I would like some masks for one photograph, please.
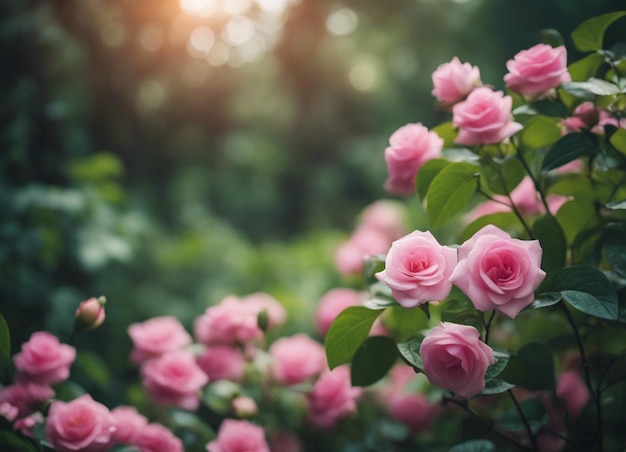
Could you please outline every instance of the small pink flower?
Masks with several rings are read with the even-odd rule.
[[[80,303],[75,313],[74,333],[78,333],[92,330],[100,326],[104,322],[106,315],[104,306],[107,298],[103,297],[96,298],[92,297]]]
[[[499,143],[510,137],[522,129],[522,125],[514,121],[511,111],[512,105],[512,97],[503,95],[502,91],[494,91],[486,87],[479,87],[472,91],[465,101],[456,104],[453,108],[453,125],[460,128],[459,133],[455,141],[458,144],[470,146],[484,144],[492,144]]]
[[[270,452],[268,444],[265,438],[265,432],[261,427],[244,420],[225,419],[220,426],[216,440],[209,442],[206,447],[208,452],[242,452],[246,451],[263,452]]]
[[[67,379],[70,373],[70,367],[76,356],[75,348],[65,344],[61,344],[57,338],[49,333],[45,332],[35,332],[31,336],[28,342],[24,343],[21,348],[21,352],[12,357],[17,370],[17,381],[38,383],[42,385],[50,385],[58,383]]]
[[[154,402],[159,404],[170,405],[189,410],[197,410],[199,403],[199,390],[210,380],[196,363],[194,356],[184,352],[172,352],[144,362],[141,368],[143,383]]]
[[[76,451],[100,451],[107,450],[111,441],[111,436],[115,429],[114,420],[106,407],[92,399],[90,395],[86,394],[70,402],[55,401],[51,404],[45,426],[46,439],[51,443],[55,451],[65,452]]]
[[[274,342],[268,350],[274,359],[273,374],[274,378],[279,382],[285,385],[294,385],[305,381],[320,374],[326,368],[326,357],[323,345],[309,337],[305,334],[301,333],[288,337],[282,337]]]
[[[534,291],[546,276],[541,267],[542,250],[538,240],[526,241],[511,238],[509,234],[493,225],[488,225],[477,232],[467,241],[459,247],[459,262],[449,279],[467,295],[478,310],[483,312],[495,309],[514,319],[521,310],[534,301]]]
[[[405,196],[413,194],[415,190],[415,181],[418,170],[426,161],[439,157],[443,147],[443,140],[434,132],[430,131],[420,123],[403,125],[390,136],[389,145],[385,150],[384,154],[388,172],[388,177],[385,183],[385,187],[388,192]]]
[[[455,267],[457,260],[457,253],[455,249],[440,245],[430,232],[415,231],[400,239],[394,241],[386,257],[385,269],[376,274],[377,278],[391,288],[394,299],[405,308],[412,308],[426,303],[430,301],[442,301],[449,295],[452,285],[448,279]]]
[[[138,412],[136,408],[129,406],[119,406],[114,409],[111,412],[116,429],[113,435],[113,443],[120,444],[131,444],[131,439],[136,432],[148,425],[149,422],[147,418]]]
[[[609,125],[619,128],[626,128],[626,117],[619,120],[614,117],[606,110],[595,106],[593,102],[583,102],[574,109],[573,115],[560,121],[565,133],[579,131],[585,129],[590,130],[594,133],[604,135],[604,126]]]
[[[9,404],[18,410],[18,416],[21,417],[27,416],[39,410],[45,402],[49,400],[54,396],[55,392],[50,386],[29,382],[19,382],[15,384],[0,388],[0,404],[5,403]]]
[[[575,370],[567,370],[560,375],[557,386],[556,393],[563,401],[571,418],[576,419],[580,414],[582,410],[590,399],[590,395],[588,389],[583,380],[579,372]]]
[[[537,44],[529,49],[521,51],[515,55],[514,59],[508,61],[506,65],[509,72],[503,77],[507,88],[525,95],[534,96],[542,94],[566,82],[571,82],[571,77],[567,70],[567,52],[565,46],[552,47],[546,44]]]
[[[391,397],[388,403],[388,410],[391,417],[397,421],[407,425],[413,434],[419,433],[427,430],[438,412],[437,407],[432,405],[426,397],[420,393],[397,393]]]
[[[142,452],[184,452],[183,442],[168,429],[162,425],[157,423],[150,423],[137,430],[131,439],[130,444],[136,447]]]
[[[149,319],[141,323],[135,323],[129,326],[128,333],[133,342],[133,349],[131,353],[131,360],[138,365],[149,359],[157,357],[172,351],[180,350],[192,343],[191,337],[187,332],[179,321],[175,317],[167,316],[162,316]]]
[[[384,234],[390,242],[407,234],[406,225],[406,214],[402,204],[396,201],[388,200],[378,200],[367,206],[362,212],[360,216],[359,227],[361,228],[377,230]]]
[[[257,315],[262,311],[266,311],[269,320],[268,327],[271,328],[284,324],[287,319],[287,312],[284,306],[276,299],[269,294],[258,292],[246,296],[242,298],[242,302],[247,304]]]
[[[420,354],[422,358],[424,373],[433,385],[450,390],[464,397],[469,398],[481,392],[485,386],[485,375],[488,367],[496,362],[491,348],[480,340],[479,332],[472,326],[443,322],[438,326],[432,329],[420,346]]]
[[[19,414],[19,409],[15,406],[8,402],[0,402],[0,415],[6,419],[11,422],[15,421]]]
[[[206,373],[210,381],[227,380],[238,382],[242,381],[244,376],[246,360],[241,350],[231,346],[221,345],[209,346],[197,359],[198,366]]]
[[[336,266],[339,272],[345,275],[353,274],[363,271],[364,261],[367,257],[374,255],[383,254],[387,251],[391,242],[385,234],[377,230],[365,226],[357,228],[349,239],[338,247],[334,257]]]
[[[461,63],[456,55],[450,62],[442,64],[436,69],[432,75],[433,88],[432,95],[445,105],[452,105],[462,100],[475,88],[481,85],[480,72],[479,68],[468,63]]]
[[[313,387],[307,398],[308,402],[308,412],[307,419],[311,424],[325,429],[329,429],[333,427],[342,419],[353,413],[356,409],[356,403],[358,399],[362,394],[362,388],[351,387],[350,372],[348,366],[339,366],[332,370],[324,373],[318,380]]]
[[[330,290],[321,297],[317,308],[316,319],[316,327],[319,333],[324,336],[337,316],[346,308],[352,306],[356,306],[361,303],[362,295],[358,292],[354,290],[345,288],[336,288]]]
[[[233,296],[228,296],[222,300],[219,304],[207,308],[204,314],[196,319],[194,325],[194,333],[198,342],[207,345],[222,344],[227,345],[246,344],[256,340],[262,336],[262,332],[258,326],[258,308],[252,304],[248,305],[237,297]]]

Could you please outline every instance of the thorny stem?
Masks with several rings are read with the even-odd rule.
[[[533,452],[538,450],[536,439],[533,433],[526,417],[523,412],[519,403],[513,392],[509,389],[507,392],[514,404],[527,433]]]

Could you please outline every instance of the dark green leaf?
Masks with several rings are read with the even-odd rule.
[[[496,361],[493,365],[489,366],[485,375],[485,381],[488,382],[498,376],[504,369],[508,363],[509,357],[510,359],[510,354],[507,352],[497,350],[493,350],[493,354]]]
[[[2,430],[4,431],[0,431],[0,445],[2,445],[2,452],[35,452],[39,449],[30,441],[17,433],[10,431],[6,431]]]
[[[11,353],[10,332],[4,316],[0,313],[0,383],[6,385],[10,383],[11,377]]]
[[[531,119],[526,125],[520,136],[520,138],[523,145],[533,148],[543,148],[551,145],[561,137],[561,129],[559,126],[559,118],[540,115]]]
[[[185,431],[185,437],[190,433],[193,434],[194,443],[205,444],[212,440],[216,437],[216,433],[209,425],[196,415],[188,411],[176,410],[171,410],[169,413],[169,418],[171,422],[171,426],[176,430],[180,429]]]
[[[367,337],[374,321],[382,311],[380,310],[372,310],[364,307],[355,306],[347,308],[339,314],[332,324],[325,338],[325,347],[328,363],[331,370],[339,365],[350,362],[353,356],[356,351]]]
[[[367,285],[370,285],[378,282],[378,280],[374,275],[384,269],[386,258],[384,255],[371,255],[365,258],[363,268],[363,272],[364,280]]]
[[[384,326],[392,332],[395,338],[399,341],[403,341],[409,338],[414,337],[423,329],[428,326],[428,317],[421,309],[415,308],[408,309],[401,306],[395,306],[387,309],[382,319]]]
[[[419,351],[420,349],[422,339],[414,338],[407,341],[397,344],[397,348],[401,355],[403,359],[416,369],[422,370],[423,366],[421,356]]]
[[[556,273],[548,285],[549,290],[553,292],[560,292],[564,299],[571,305],[582,312],[600,318],[612,320],[616,320],[618,315],[618,302],[616,293],[608,279],[603,273],[594,267],[582,266],[574,266],[565,268]]]
[[[609,263],[618,274],[623,277],[626,277],[626,237],[622,236],[610,237],[604,244],[604,253]]]
[[[516,355],[511,356],[507,365],[500,375],[503,380],[530,390],[548,390],[554,388],[554,367],[552,354],[546,347],[539,343],[530,343],[523,346]]]
[[[494,193],[504,195],[508,192],[512,191],[522,180],[526,175],[526,171],[522,164],[518,158],[509,158],[498,164],[497,170],[493,166],[484,162],[481,166],[481,182],[486,182],[489,189]],[[506,182],[506,188],[502,185]]]
[[[560,302],[562,298],[561,294],[557,292],[547,292],[549,293],[544,293],[538,296],[530,307],[534,309],[538,309],[547,307],[552,306]]]
[[[491,441],[478,439],[476,440],[470,440],[456,445],[449,450],[449,452],[493,452],[496,450],[495,446]]]
[[[480,331],[483,326],[483,322],[481,316],[468,298],[464,296],[460,296],[447,300],[442,308],[441,315],[441,321],[474,326]]]
[[[542,171],[552,170],[583,156],[592,154],[595,149],[595,145],[583,132],[573,132],[565,135],[556,142],[547,153],[542,163]]]
[[[559,223],[554,216],[547,214],[537,218],[533,223],[532,230],[534,237],[538,239],[543,250],[542,257],[541,268],[549,275],[553,272],[557,271],[565,265],[567,246],[565,237]]]
[[[427,207],[427,211],[430,223],[433,227],[437,227],[449,220],[465,208],[471,197],[476,191],[480,168],[475,165],[463,162],[457,162],[446,167],[437,174],[430,185],[427,196],[428,200]]]
[[[536,433],[542,427],[546,425],[549,419],[542,401],[534,398],[529,398],[519,402],[519,405],[524,417],[530,426],[533,433]],[[524,430],[525,426],[520,414],[515,406],[511,406],[501,417],[499,423],[505,429],[513,431]]]
[[[92,352],[78,352],[75,363],[75,368],[86,375],[90,381],[98,385],[104,385],[109,381],[111,376],[109,369],[103,359],[98,355]]]
[[[485,215],[478,218],[466,226],[461,235],[461,241],[469,240],[474,234],[485,226],[491,224],[497,226],[503,230],[512,231],[516,227],[521,227],[518,219],[512,211],[508,212],[503,212]]]
[[[543,29],[540,33],[540,39],[542,43],[548,44],[553,47],[564,45],[564,40],[562,36],[558,30],[554,29]]]
[[[571,35],[572,40],[577,49],[583,52],[591,52],[603,49],[603,44],[604,34],[606,30],[613,22],[626,15],[626,11],[620,11],[596,16],[585,21],[574,30]]]
[[[442,159],[435,159],[427,161],[419,170],[416,181],[417,193],[420,199],[424,200],[431,184],[433,180],[443,169],[451,164],[448,160]]]
[[[596,75],[599,68],[604,61],[603,55],[599,53],[594,53],[582,58],[569,65],[568,69],[573,81],[584,81]]]
[[[351,381],[353,386],[368,386],[376,382],[385,376],[389,370],[395,363],[398,357],[398,353],[395,342],[391,338],[384,336],[373,336],[367,338],[358,349],[354,355],[351,366]]]
[[[500,379],[492,379],[486,382],[484,390],[478,395],[490,395],[499,394],[507,391],[515,387],[515,385]]]

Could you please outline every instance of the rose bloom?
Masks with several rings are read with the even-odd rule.
[[[472,326],[443,322],[438,326],[434,327],[423,341],[420,347],[424,373],[433,385],[450,390],[464,397],[469,398],[481,392],[485,386],[485,375],[488,367],[496,362],[491,348],[480,340],[480,333]]]
[[[105,406],[93,400],[90,395],[86,394],[70,402],[55,401],[50,406],[45,427],[46,438],[51,444],[55,451],[65,452],[72,451],[96,451],[107,450],[111,442],[111,436],[115,429],[115,421]]]
[[[142,365],[141,370],[144,385],[154,402],[159,404],[170,405],[189,410],[197,410],[199,403],[199,390],[210,381],[205,373],[197,364],[193,355],[183,352],[172,352],[147,361]]]
[[[404,196],[413,194],[415,190],[415,180],[418,170],[425,162],[440,156],[443,146],[443,140],[434,132],[430,131],[420,123],[403,125],[392,134],[389,140],[389,145],[385,150],[384,155],[388,171],[388,177],[385,183],[385,188],[388,192]]]
[[[338,421],[352,414],[356,409],[356,401],[362,394],[362,389],[351,386],[350,371],[345,364],[323,374],[314,385],[312,391],[307,395],[308,405],[308,410],[307,419],[311,424],[325,429],[329,429],[336,425]]]
[[[55,395],[55,391],[49,386],[36,383],[26,382],[19,382],[15,384],[0,388],[0,404],[7,403],[14,407],[17,411],[17,416],[22,417],[27,416],[39,410],[45,402],[49,400]]]
[[[564,119],[560,123],[563,128],[563,133],[579,131],[583,129],[591,130],[594,133],[603,135],[605,126],[610,125],[619,128],[626,128],[626,117],[619,120],[612,116],[609,112],[604,109],[596,107],[594,103],[587,101],[577,106],[574,110],[572,116]]]
[[[567,52],[565,46],[552,47],[546,44],[537,44],[529,49],[521,51],[515,55],[514,59],[507,61],[506,66],[509,72],[504,77],[504,81],[508,89],[529,96],[536,96],[557,87],[563,83],[571,81],[571,77],[567,70]]]
[[[157,357],[169,352],[182,349],[193,342],[191,337],[177,319],[171,316],[163,316],[149,319],[141,323],[135,323],[129,326],[128,333],[132,340],[134,346],[131,355],[131,360],[138,365],[149,359]]]
[[[219,345],[208,347],[197,359],[198,366],[206,373],[210,381],[227,380],[238,382],[243,381],[246,361],[244,354],[241,350],[231,346]]]
[[[137,430],[133,435],[130,443],[142,452],[184,452],[183,444],[181,440],[177,437],[168,429],[162,425],[157,423],[150,423]]]
[[[21,351],[12,358],[17,369],[17,380],[21,382],[32,382],[44,385],[50,385],[58,383],[67,379],[70,373],[70,367],[76,356],[76,351],[74,347],[60,343],[56,337],[49,333],[41,331],[33,333],[28,342],[22,344]]]
[[[452,273],[457,262],[457,253],[455,249],[440,245],[430,232],[415,231],[400,239],[394,241],[386,256],[385,269],[375,275],[377,279],[385,283],[391,288],[394,299],[405,308],[412,308],[430,301],[442,301],[449,295],[452,285],[448,278]]]
[[[326,356],[323,345],[303,333],[287,337],[283,337],[277,340],[270,346],[269,351],[274,360],[273,371],[274,378],[279,382],[285,385],[292,385],[304,382],[308,379],[318,375],[326,368]]]
[[[252,304],[248,305],[236,296],[228,296],[222,300],[219,304],[207,308],[204,314],[197,318],[194,323],[194,333],[198,342],[207,345],[222,344],[227,345],[246,344],[258,339],[262,336],[262,332],[258,326],[258,309]]]
[[[427,430],[438,412],[437,407],[432,405],[426,397],[420,393],[397,393],[388,402],[388,408],[389,414],[393,419],[406,425],[411,431],[414,434]]]
[[[480,72],[479,68],[468,63],[461,63],[456,55],[450,62],[442,64],[433,72],[432,77],[433,86],[432,95],[445,105],[449,105],[454,104],[462,100],[475,88],[481,85]]]
[[[362,296],[359,292],[351,289],[343,288],[334,288],[324,294],[319,301],[316,316],[316,327],[319,333],[324,336],[337,316],[347,307],[360,305]]]
[[[119,406],[114,409],[111,412],[116,429],[114,433],[112,442],[116,444],[131,444],[131,439],[136,432],[148,425],[149,422],[147,418],[138,412],[136,408],[129,406]]]
[[[359,227],[376,230],[380,232],[387,237],[390,242],[407,234],[406,225],[406,213],[402,204],[396,201],[388,200],[378,200],[369,205],[361,212],[359,222]]]
[[[270,452],[263,428],[248,421],[243,420],[225,419],[220,426],[216,439],[208,443],[206,448],[208,452],[245,452],[249,451],[260,452]]]
[[[509,234],[493,225],[487,225],[459,247],[459,263],[449,279],[467,295],[478,310],[483,312],[495,309],[514,319],[522,309],[533,302],[535,290],[545,277],[545,273],[541,268],[542,248],[537,240],[521,240],[511,238]]]
[[[338,247],[335,253],[334,258],[337,269],[341,274],[346,275],[358,273],[363,270],[364,260],[369,256],[386,253],[390,245],[391,241],[385,234],[376,229],[364,226],[357,228],[349,239]]]
[[[522,125],[514,121],[511,111],[512,105],[512,97],[503,95],[502,91],[494,91],[486,87],[478,87],[470,93],[466,100],[453,106],[453,126],[461,128],[455,142],[458,144],[470,146],[484,144],[492,144],[499,143],[510,137],[522,129]]]
[[[556,393],[563,401],[571,418],[574,419],[578,418],[582,410],[590,399],[590,395],[588,389],[583,380],[579,372],[575,370],[567,370],[560,375],[557,385]]]

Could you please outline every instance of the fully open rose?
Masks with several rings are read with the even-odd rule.
[[[76,356],[76,351],[74,347],[61,343],[55,336],[46,332],[40,331],[32,334],[28,342],[24,343],[21,348],[21,352],[15,355],[13,359],[17,372],[17,380],[24,382],[31,382],[45,385],[58,383],[67,379],[70,373],[70,367]]]
[[[432,95],[445,105],[451,105],[462,100],[475,88],[481,85],[480,72],[479,68],[468,63],[461,63],[458,57],[454,57],[450,62],[442,64],[436,69],[432,75],[433,88]]]
[[[207,445],[207,452],[225,452],[246,451],[269,452],[269,447],[265,438],[265,433],[262,427],[256,425],[248,421],[243,420],[225,419],[219,427],[217,438]]]
[[[534,291],[545,278],[545,273],[541,268],[542,248],[537,240],[521,240],[512,238],[508,233],[492,225],[488,225],[477,232],[467,241],[459,247],[459,263],[449,279],[467,295],[478,310],[483,312],[495,309],[514,319],[522,309],[534,301]]]
[[[491,348],[480,340],[479,332],[472,326],[443,322],[438,326],[434,327],[423,341],[420,347],[420,352],[423,364],[423,371],[433,385],[450,390],[462,396],[469,398],[481,392],[485,386],[485,375],[488,367],[496,362]]]
[[[376,274],[377,278],[385,283],[391,288],[394,299],[405,308],[411,308],[432,301],[439,301],[444,299],[449,295],[452,284],[448,278],[452,273],[457,261],[457,253],[455,249],[440,245],[430,232],[415,231],[393,243],[386,257],[385,270]]]

